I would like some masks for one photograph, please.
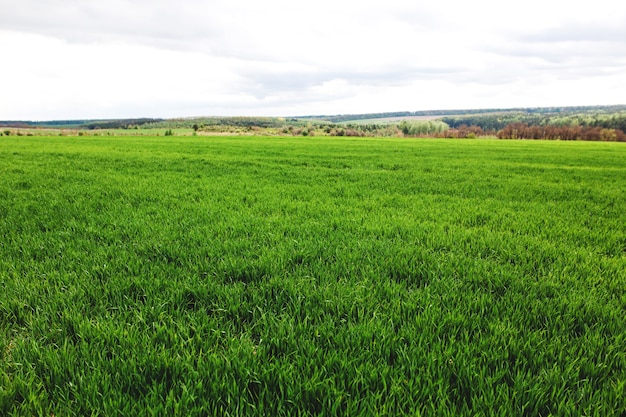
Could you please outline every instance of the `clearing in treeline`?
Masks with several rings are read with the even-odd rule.
[[[402,415],[622,415],[626,414],[626,145],[618,143],[290,137],[0,137],[0,415]]]

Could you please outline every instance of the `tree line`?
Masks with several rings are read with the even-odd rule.
[[[486,115],[473,115],[444,117],[440,119],[452,128],[458,128],[462,126],[479,126],[486,134],[495,134],[500,130],[511,124],[518,123],[525,123],[532,126],[567,126],[571,127],[578,126],[598,127],[608,129],[618,129],[626,133],[626,113],[622,112],[614,114],[597,113],[585,114],[546,114],[524,113],[513,113]]]
[[[470,125],[478,125],[485,129],[485,127],[479,124],[471,122],[468,117],[472,119],[483,116],[488,118],[492,116],[498,117],[504,114],[520,114],[533,115],[541,117],[546,115],[559,116],[578,114],[596,113],[601,114],[611,114],[626,111],[626,105],[611,105],[607,106],[565,106],[518,108],[462,109],[435,110],[413,111],[405,111],[359,114],[324,115],[310,116],[300,116],[296,119],[322,120],[337,123],[362,120],[382,118],[394,118],[424,116],[441,116],[443,121],[449,124],[448,120],[457,119],[458,123],[454,122],[450,126],[454,128],[463,124]],[[510,121],[493,128],[498,129],[503,128]]]
[[[497,137],[501,139],[527,139],[550,140],[574,140],[597,141],[613,141],[626,142],[626,135],[622,130],[590,126],[559,126],[549,125],[545,126],[535,125],[529,125],[526,123],[517,122],[508,125],[497,133]]]

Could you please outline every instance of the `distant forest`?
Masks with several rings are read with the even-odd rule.
[[[496,132],[513,123],[525,123],[529,125],[542,126],[554,126],[569,127],[576,126],[597,127],[611,129],[619,129],[626,132],[626,112],[609,114],[558,114],[524,113],[521,112],[517,113],[511,113],[491,115],[459,116],[450,116],[439,119],[448,125],[452,128],[457,128],[463,125],[468,126],[477,126],[488,132]]]
[[[164,121],[164,119],[144,118],[137,118],[135,119],[92,120],[65,120],[43,121],[0,121],[0,127],[25,128],[30,128],[34,127],[43,128],[53,128],[82,129],[90,130],[97,129],[125,129],[132,128],[136,126],[143,126],[150,123],[156,123]]]
[[[307,119],[322,120],[337,123],[351,121],[390,118],[400,118],[430,116],[442,116],[442,121],[450,116],[472,118],[468,116],[486,117],[493,116],[496,114],[511,113],[533,115],[560,115],[575,114],[598,113],[613,113],[626,111],[626,105],[614,105],[610,106],[583,106],[559,107],[508,108],[474,109],[439,110],[391,112],[383,113],[353,114],[326,116],[303,116],[298,119]],[[470,125],[473,123],[465,123],[464,124]]]
[[[239,134],[320,136],[423,137],[455,138],[495,137],[506,139],[585,140],[626,141],[626,105],[590,106],[566,107],[473,109],[414,111],[325,116],[275,117],[203,117],[170,119],[144,118],[100,120],[24,121],[0,121],[0,125],[8,129],[0,129],[0,135],[25,134],[19,129],[35,129],[26,134],[35,134],[38,130],[53,129],[77,131],[81,135],[106,133],[110,135],[112,130],[133,131],[133,134],[158,134],[161,129],[167,136],[181,134]],[[431,120],[417,120],[423,116]]]

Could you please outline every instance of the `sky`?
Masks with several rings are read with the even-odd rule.
[[[303,0],[0,0],[0,120],[49,120],[153,117],[326,115],[445,109],[535,107],[626,104],[626,2],[619,0],[534,0],[516,1],[476,0],[386,1]]]

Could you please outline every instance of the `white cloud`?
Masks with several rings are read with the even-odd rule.
[[[622,25],[626,18],[626,3],[604,0],[594,2],[530,0],[515,4],[492,0],[419,2],[405,0],[363,1],[320,0],[314,2],[229,0],[111,0],[0,0],[0,47],[5,65],[0,66],[0,75],[5,81],[0,102],[0,119],[38,119],[98,117],[165,117],[222,114],[282,115],[346,113],[445,108],[601,104],[625,102],[626,36]]]

